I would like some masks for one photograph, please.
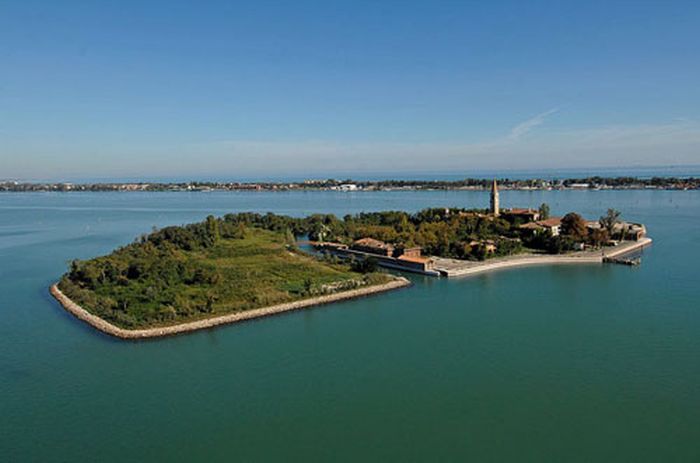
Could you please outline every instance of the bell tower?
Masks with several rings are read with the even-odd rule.
[[[498,217],[500,214],[499,193],[497,183],[495,179],[494,179],[492,184],[490,198],[490,212],[494,217]]]

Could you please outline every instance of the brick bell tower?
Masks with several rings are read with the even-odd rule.
[[[494,217],[498,217],[500,214],[499,193],[497,183],[495,179],[494,179],[492,184],[490,198],[490,211]]]

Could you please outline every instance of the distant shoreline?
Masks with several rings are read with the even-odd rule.
[[[199,181],[181,182],[96,182],[88,183],[0,181],[0,192],[202,192],[225,191],[334,191],[352,192],[373,191],[481,191],[488,190],[493,179],[477,178],[466,178],[458,180],[408,180],[396,179],[374,180],[354,180],[314,179],[288,182],[274,181],[246,182]],[[686,176],[674,177],[666,176],[646,178],[634,177],[594,177],[550,179],[545,178],[511,179],[505,178],[497,179],[502,190],[538,191],[561,190],[588,191],[607,190],[693,190],[700,189],[700,177]]]
[[[170,336],[258,318],[270,316],[282,313],[371,295],[410,286],[411,282],[403,277],[396,277],[388,283],[350,290],[328,295],[306,299],[255,309],[162,327],[139,329],[134,330],[121,328],[91,313],[63,294],[56,284],[51,285],[50,290],[51,295],[59,302],[64,309],[82,321],[102,332],[121,339],[144,339]]]

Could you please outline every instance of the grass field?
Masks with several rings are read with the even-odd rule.
[[[326,262],[305,254],[288,245],[284,234],[260,229],[249,229],[242,238],[220,238],[210,247],[188,251],[174,247],[155,247],[145,243],[137,243],[117,250],[110,255],[74,264],[72,271],[63,276],[59,284],[60,289],[70,298],[87,310],[116,325],[125,328],[141,328],[163,326],[267,306],[368,285],[385,283],[390,277],[382,273],[361,274],[353,271],[346,265]]]

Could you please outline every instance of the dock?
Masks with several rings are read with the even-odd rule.
[[[636,266],[641,264],[641,257],[603,257],[603,263],[621,264],[631,266]]]

